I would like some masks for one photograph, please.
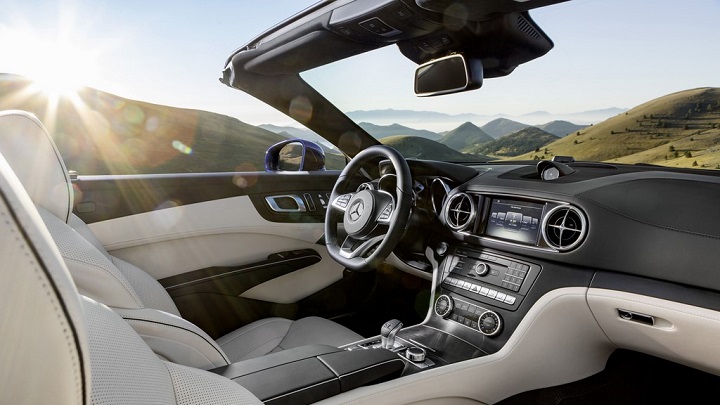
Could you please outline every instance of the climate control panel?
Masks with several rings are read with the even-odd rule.
[[[503,323],[502,318],[498,313],[475,304],[458,299],[454,299],[448,295],[441,295],[436,300],[434,306],[434,310],[437,315],[445,319],[456,322],[464,326],[474,329],[487,336],[495,336],[501,332]]]

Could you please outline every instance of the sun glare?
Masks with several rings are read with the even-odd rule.
[[[34,81],[35,90],[55,98],[65,96],[69,97],[76,93],[79,88],[96,80],[97,68],[93,50],[83,49],[65,36],[50,39],[38,37],[31,32],[16,30],[3,30],[0,40],[0,53],[6,61],[11,61],[11,70],[5,73],[15,73],[25,76]]]

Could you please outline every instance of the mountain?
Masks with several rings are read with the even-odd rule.
[[[459,151],[476,144],[480,144],[493,141],[493,138],[471,122],[466,122],[454,129],[445,133],[439,141],[441,143],[451,148]]]
[[[529,127],[529,125],[508,119],[504,118],[499,118],[489,122],[481,127],[482,130],[493,138],[497,139],[501,137],[518,131],[525,128]]]
[[[398,124],[387,125],[387,126],[374,124],[366,122],[361,122],[357,124],[371,135],[377,139],[393,136],[402,135],[419,137],[427,139],[436,140],[440,139],[440,135],[431,131],[414,129]]]
[[[400,152],[405,157],[428,160],[437,160],[459,162],[478,162],[491,160],[486,156],[461,153],[438,142],[424,138],[411,136],[401,136],[388,137],[381,139],[381,143],[394,148]]]
[[[572,156],[577,160],[602,161],[624,163],[645,163],[684,167],[698,167],[720,168],[720,150],[717,146],[720,142],[720,88],[706,87],[676,92],[647,102],[597,124],[587,127],[545,146],[540,153],[531,152],[517,157],[519,159],[548,158],[554,155]]]
[[[516,156],[525,153],[535,151],[544,146],[558,139],[558,137],[541,129],[534,127],[528,127],[496,140],[480,145],[476,145],[465,150],[466,153],[483,154],[501,157]]]
[[[33,82],[23,77],[0,74],[0,110],[19,109],[34,113],[43,121],[52,135],[69,169],[74,170],[81,174],[120,174],[255,171],[264,171],[264,157],[267,147],[287,138],[228,116],[205,111],[172,107],[133,100],[90,88],[79,89],[76,97],[61,97],[54,101],[45,94],[34,89]],[[326,157],[328,167],[343,167],[345,159],[340,156],[330,155]]]
[[[559,137],[563,137],[573,132],[576,132],[586,127],[586,125],[580,125],[574,124],[570,122],[562,120],[556,120],[540,125],[536,125],[536,127]]]

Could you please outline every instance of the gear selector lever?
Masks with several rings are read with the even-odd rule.
[[[381,329],[381,339],[382,347],[386,349],[394,349],[395,337],[398,332],[403,326],[402,322],[396,319],[392,319],[384,324]]]

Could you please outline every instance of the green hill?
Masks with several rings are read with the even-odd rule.
[[[452,130],[447,132],[440,138],[439,142],[455,150],[460,151],[470,146],[490,142],[494,140],[491,136],[487,134],[481,129],[470,122],[466,122]]]
[[[483,144],[474,146],[465,150],[468,153],[476,153],[501,157],[516,156],[525,153],[537,150],[543,146],[558,139],[558,137],[554,135],[535,127],[527,127],[509,135],[503,136],[502,138]]]
[[[582,125],[574,124],[570,122],[561,120],[556,120],[540,125],[536,125],[536,127],[541,129],[558,137],[564,137],[569,134],[585,128],[588,125]]]
[[[426,139],[437,140],[441,137],[438,134],[427,130],[420,130],[411,128],[398,124],[394,124],[386,126],[373,124],[366,122],[362,122],[357,124],[375,138],[379,140],[386,137],[400,135],[421,137]]]
[[[702,167],[713,168],[720,167],[720,150],[717,146],[720,139],[720,88],[705,87],[677,92],[652,100],[600,123],[582,129],[546,146],[538,153],[532,152],[517,157],[517,159],[549,158],[555,155],[572,156],[577,160],[602,161],[625,163],[645,163],[683,167]]]
[[[498,118],[487,123],[481,127],[481,129],[495,139],[497,139],[509,134],[516,132],[529,126],[529,125],[508,119],[504,118]]]
[[[461,153],[435,141],[423,138],[411,136],[394,136],[381,139],[381,143],[394,148],[407,158],[413,158],[429,160],[437,160],[459,162],[473,162],[486,161],[491,160],[486,156]]]
[[[264,170],[264,154],[269,146],[286,138],[280,135],[245,123],[235,118],[211,112],[165,106],[128,99],[90,88],[81,89],[75,97],[60,97],[56,105],[44,94],[34,89],[30,80],[14,75],[0,75],[0,109],[20,109],[34,113],[43,121],[53,136],[69,168],[81,174],[122,174],[247,171]],[[327,154],[327,167],[344,167],[344,157]]]

